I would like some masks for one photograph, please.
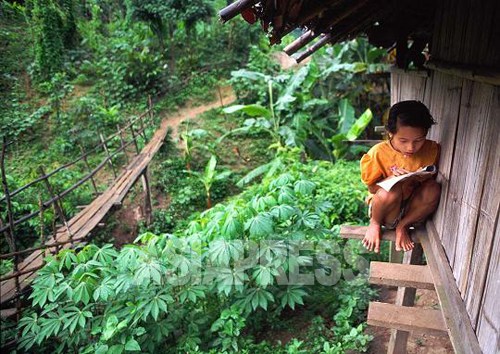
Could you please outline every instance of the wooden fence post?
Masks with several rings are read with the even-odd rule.
[[[146,225],[150,225],[152,221],[152,208],[151,193],[150,186],[148,178],[148,167],[146,167],[143,172],[141,176],[144,194],[144,212],[146,221]]]
[[[125,158],[128,165],[129,161],[129,160],[126,149],[125,148],[125,140],[123,136],[123,132],[119,125],[117,125],[117,130],[120,138],[121,148],[125,156]]]
[[[53,204],[56,212],[66,228],[70,240],[73,245],[73,235],[70,229],[69,223],[68,223],[66,218],[62,207],[62,202],[60,205],[60,200],[56,198],[58,198],[58,196],[54,191],[47,177],[43,179],[47,189],[52,199],[54,199],[54,200]],[[46,176],[45,172],[42,166],[41,167],[40,165],[39,170],[40,171],[42,176]],[[54,238],[56,241],[56,234],[55,232]]]
[[[108,162],[111,168],[115,179],[116,179],[117,175],[113,164],[111,156],[107,147],[106,141],[105,140],[102,134],[99,134],[101,142],[108,158]]]
[[[14,236],[14,221],[13,216],[12,207],[8,185],[6,177],[5,166],[5,159],[7,143],[6,144],[6,139],[4,136],[2,147],[2,151],[0,159],[0,163],[2,180],[3,192],[4,192],[7,206],[7,211],[9,228],[5,232],[6,240],[11,252],[17,252]]]
[[[5,195],[7,206],[8,219],[9,227],[5,232],[6,239],[9,246],[11,252],[17,252],[17,250],[14,233],[14,221],[12,207],[8,185],[6,177],[5,166],[5,159],[7,144],[5,136],[3,139],[1,154],[0,159],[0,166],[2,181],[3,190]],[[22,306],[20,297],[17,297],[16,302],[16,320],[19,321],[21,316],[22,310]],[[19,271],[18,262],[19,264],[19,255],[15,254],[13,258],[13,272],[17,274]],[[15,281],[16,293],[20,294],[21,290],[18,276],[16,276]],[[20,330],[16,335],[16,341],[20,335]],[[2,226],[2,223],[0,219],[0,226]]]
[[[140,124],[141,126],[142,136],[144,140],[144,145],[146,145],[147,141],[146,128],[145,130],[144,120],[145,116],[142,116],[144,117],[139,118]]]
[[[82,145],[80,144],[78,144],[83,157],[84,164],[85,164],[87,169],[91,174],[92,170],[89,164],[86,156],[85,156],[86,154]],[[94,195],[96,198],[99,194],[99,192],[95,181],[92,175],[90,177],[91,183],[93,187],[94,191]]]
[[[150,95],[148,95],[148,107],[150,120],[152,125],[154,125],[154,116],[153,105],[152,100]]]
[[[134,140],[134,144],[136,149],[136,153],[139,154],[140,152],[137,141],[135,132],[133,127],[133,123],[131,121],[130,126],[131,131],[133,142]]]

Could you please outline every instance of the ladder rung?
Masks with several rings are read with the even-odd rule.
[[[0,316],[2,319],[6,319],[13,316],[14,315],[18,312],[16,308],[6,308],[8,309],[4,309],[0,310]]]
[[[367,226],[343,225],[342,224],[340,231],[340,235],[342,238],[355,239],[363,239],[365,234],[367,230]],[[383,230],[381,241],[396,241],[395,231],[393,230]],[[412,239],[415,244],[419,242],[414,236]]]
[[[434,290],[434,287],[432,275],[428,266],[420,265],[403,264],[371,261],[370,266],[370,273],[369,282],[374,284],[403,287],[410,287],[414,288]]]
[[[371,325],[424,334],[428,334],[446,336],[447,332],[444,320],[440,310],[400,306],[391,304],[376,302],[370,302],[368,310],[367,324]]]

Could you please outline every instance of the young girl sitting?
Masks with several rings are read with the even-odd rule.
[[[414,246],[407,229],[413,224],[422,221],[436,210],[439,202],[441,187],[432,177],[416,180],[412,178],[400,182],[393,186],[388,193],[376,184],[389,177],[397,176],[416,171],[427,165],[437,165],[439,157],[440,148],[439,144],[426,138],[429,129],[435,122],[428,109],[423,103],[416,101],[403,101],[393,105],[390,109],[386,128],[389,139],[374,146],[361,159],[361,179],[368,187],[370,194],[367,200],[369,207],[370,223],[362,243],[370,251],[379,252],[382,225],[388,229],[395,229],[396,235],[396,250],[410,251]]]

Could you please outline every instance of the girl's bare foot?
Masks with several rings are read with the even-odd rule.
[[[396,233],[396,242],[395,247],[396,251],[400,251],[403,250],[406,252],[412,250],[414,247],[414,243],[411,239],[408,232],[408,228],[403,226],[402,227],[398,226],[395,231]]]
[[[367,231],[363,240],[362,241],[363,246],[368,250],[370,251],[374,251],[375,253],[379,253],[380,247],[381,230],[381,226],[378,224],[374,222],[370,222]]]

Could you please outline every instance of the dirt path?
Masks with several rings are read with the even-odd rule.
[[[132,197],[128,196],[125,200],[121,208],[114,214],[117,225],[113,228],[112,235],[116,246],[119,247],[125,244],[130,243],[138,236],[138,225],[140,221],[144,219],[143,206],[144,197],[140,191],[136,197]],[[171,138],[175,143],[178,139],[179,135],[179,126],[186,120],[193,120],[199,115],[209,110],[230,104],[236,100],[236,96],[230,86],[218,88],[216,93],[217,99],[211,102],[198,106],[194,106],[193,102],[189,103],[185,107],[174,113],[162,118],[167,120],[169,126],[172,130]],[[160,205],[168,203],[168,198],[162,197],[166,200],[159,200]]]
[[[186,120],[195,118],[198,115],[202,113],[211,109],[227,105],[237,99],[231,87],[229,86],[225,86],[217,90],[217,99],[209,103],[205,104],[201,106],[194,107],[192,103],[190,103],[184,108],[183,108],[176,113],[170,116],[166,117],[168,119],[169,125],[173,130],[172,135],[172,139],[175,141],[178,137],[179,133],[177,129],[182,122]]]

